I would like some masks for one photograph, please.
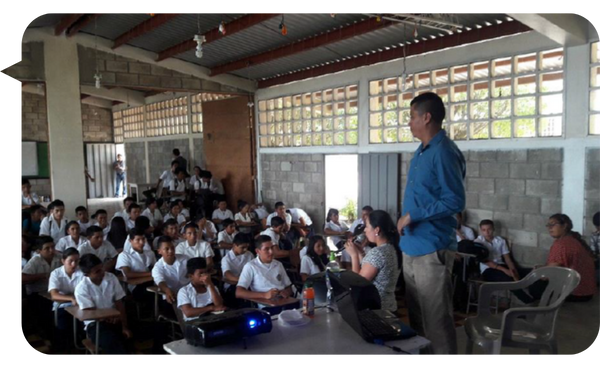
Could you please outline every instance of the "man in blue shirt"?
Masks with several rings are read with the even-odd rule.
[[[402,216],[397,223],[398,231],[402,234],[399,246],[403,253],[403,271],[406,284],[406,293],[411,326],[431,341],[432,351],[437,354],[452,354],[457,352],[456,334],[453,320],[451,276],[456,242],[455,232],[458,224],[454,216],[465,208],[465,194],[464,181],[466,164],[463,155],[453,141],[448,138],[441,126],[445,116],[445,108],[439,96],[433,93],[426,93],[412,99],[409,124],[412,134],[423,142],[418,148],[411,162],[406,185]]]

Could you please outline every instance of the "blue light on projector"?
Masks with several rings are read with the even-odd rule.
[[[250,328],[252,328],[256,327],[257,323],[256,325],[256,320],[253,319],[248,322]]]

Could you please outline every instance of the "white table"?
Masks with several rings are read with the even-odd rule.
[[[338,312],[328,312],[325,308],[315,310],[315,317],[307,325],[292,327],[282,326],[278,320],[273,321],[273,328],[271,332],[247,338],[245,350],[243,340],[211,348],[195,347],[186,343],[185,339],[174,341],[164,345],[164,350],[171,354],[398,354],[388,347],[367,343],[344,321]],[[416,336],[405,340],[387,341],[387,345],[398,347],[412,354],[418,354],[420,349],[426,347],[430,341],[420,336]]]

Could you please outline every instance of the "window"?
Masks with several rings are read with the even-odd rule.
[[[260,147],[294,147],[317,146],[352,145],[358,144],[358,85],[350,85],[340,87],[258,101],[259,118]]]
[[[590,88],[589,115],[589,135],[600,135],[600,42],[592,43],[591,52]]]
[[[118,111],[113,113],[113,124],[114,128],[113,130],[114,138],[114,142],[117,143],[123,143],[123,128],[122,111]]]
[[[563,72],[564,54],[562,48],[542,52],[495,59],[416,73],[405,78],[397,77],[371,81],[369,87],[369,143],[374,144],[410,142],[415,141],[408,126],[410,118],[410,101],[416,96],[429,91],[437,93],[442,99],[446,108],[446,117],[443,124],[450,137],[455,140],[473,140],[507,138],[546,137],[561,136],[563,123]],[[600,135],[600,91],[598,91],[596,123]],[[596,85],[600,88],[600,76]],[[596,70],[600,73],[600,64]]]
[[[163,101],[147,105],[146,110],[147,132],[149,137],[184,134],[188,134],[188,97],[181,97],[179,98]]]
[[[132,138],[140,138],[145,136],[144,129],[144,106],[127,109],[122,111],[123,121],[123,136],[125,139]]]

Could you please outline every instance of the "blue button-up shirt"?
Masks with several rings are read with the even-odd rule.
[[[441,130],[434,136],[426,147],[421,144],[417,150],[411,162],[406,185],[402,214],[410,213],[411,223],[406,227],[400,241],[400,249],[409,256],[419,256],[429,254],[435,251],[445,249],[456,249],[455,230],[457,226],[455,215],[463,210],[465,206],[465,191],[464,182],[466,167],[464,156],[453,141],[447,137],[445,130]]]

